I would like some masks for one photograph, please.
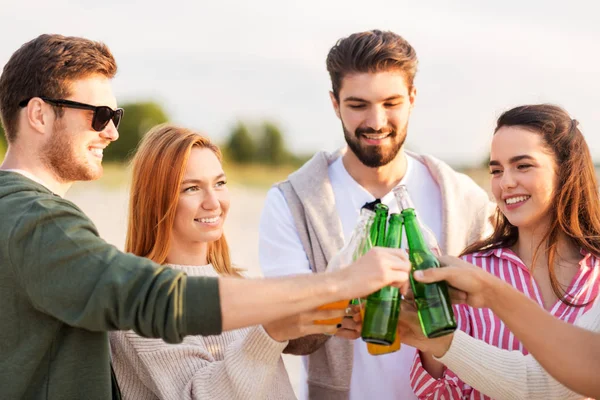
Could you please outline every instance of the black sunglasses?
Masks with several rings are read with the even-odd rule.
[[[117,129],[124,113],[124,111],[121,107],[114,110],[107,106],[95,106],[83,103],[68,100],[58,99],[52,99],[40,96],[39,98],[45,102],[60,107],[88,110],[94,111],[92,122],[92,127],[94,130],[100,132],[108,125],[111,119]],[[26,107],[31,98],[19,102],[19,107]]]

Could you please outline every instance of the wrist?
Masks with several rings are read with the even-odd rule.
[[[444,356],[449,349],[452,343],[453,337],[454,339],[454,334],[452,333],[436,339],[434,339],[431,347],[429,351],[435,358],[440,358]]]
[[[493,305],[497,305],[502,302],[498,300],[502,293],[502,286],[506,283],[490,274],[482,274],[483,278],[483,285],[484,289],[482,292],[484,305],[483,303],[482,308],[492,308]]]
[[[330,302],[347,299],[350,298],[349,293],[351,290],[351,276],[345,268],[337,271],[323,273],[322,275],[324,287],[324,297],[328,298]]]
[[[287,340],[284,338],[279,337],[278,333],[276,329],[272,329],[269,324],[264,324],[266,325],[262,325],[262,327],[265,333],[273,340],[277,342],[283,342]]]

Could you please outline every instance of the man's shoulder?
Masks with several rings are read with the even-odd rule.
[[[21,190],[23,191],[14,192],[0,198],[0,205],[10,206],[10,212],[25,211],[29,213],[35,213],[36,211],[42,213],[55,211],[70,212],[85,215],[81,209],[69,200],[53,194],[41,192],[33,190]]]
[[[287,178],[274,184],[271,190],[275,188],[284,193],[288,190],[292,190],[299,192],[305,189],[313,189],[317,186],[325,184],[329,181],[328,174],[328,169],[343,153],[343,149],[339,149],[334,152],[320,151],[316,153],[298,169],[290,174]]]
[[[70,201],[48,192],[38,191],[34,189],[25,189],[19,190],[0,197],[0,213],[3,216],[1,224],[6,227],[14,228],[34,225],[31,221],[39,220],[40,222],[50,220],[56,223],[69,220],[72,221],[77,220],[93,226],[91,221],[80,208]]]
[[[420,154],[408,151],[406,151],[407,155],[419,163],[426,167],[433,178],[439,185],[443,185],[446,182],[452,183],[453,186],[459,185],[461,190],[471,189],[481,193],[485,193],[484,191],[474,180],[464,173],[456,170],[447,163],[437,157],[427,154]]]

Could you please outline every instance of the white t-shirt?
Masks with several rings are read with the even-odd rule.
[[[311,273],[310,265],[295,227],[292,215],[283,195],[279,189],[273,187],[267,195],[260,224],[259,255],[262,271],[265,276],[278,276]],[[350,393],[350,400],[375,399],[381,400],[392,399],[417,399],[410,386],[409,375],[416,349],[403,344],[400,351],[386,355],[372,356],[367,351],[366,343],[359,339],[354,341],[354,357]],[[419,161],[407,155],[407,172],[400,183],[406,185],[413,201],[419,217],[432,231],[439,241],[442,225],[442,205],[440,189],[433,179],[426,166]],[[329,166],[328,172],[336,202],[336,208],[342,224],[345,239],[348,240],[359,217],[360,209],[365,203],[375,200],[374,196],[356,182],[347,172],[340,157]],[[398,213],[399,209],[392,191],[381,198],[382,203],[387,204],[390,213]],[[306,369],[301,379],[300,399],[307,399]]]

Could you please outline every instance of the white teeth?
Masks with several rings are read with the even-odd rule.
[[[505,200],[506,204],[510,205],[527,200],[530,196],[519,196],[517,197],[509,198]]]
[[[363,135],[369,139],[375,140],[379,140],[384,138],[388,136],[389,134],[385,133],[387,134],[365,134]]]
[[[101,157],[103,156],[103,149],[99,148],[90,148],[91,152],[95,155]]]
[[[214,223],[218,221],[220,217],[218,216],[211,218],[201,218],[197,220],[201,222],[204,223]]]

